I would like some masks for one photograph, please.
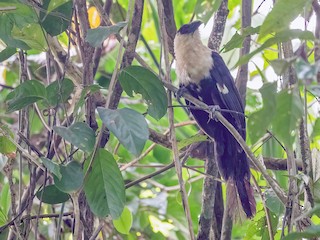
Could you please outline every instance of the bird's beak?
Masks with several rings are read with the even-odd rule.
[[[195,32],[199,27],[202,23],[201,21],[195,21],[189,24],[189,26],[191,31],[189,32]]]

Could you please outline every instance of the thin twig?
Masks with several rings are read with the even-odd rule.
[[[188,200],[188,196],[185,187],[185,185],[182,174],[182,167],[181,163],[179,159],[179,152],[175,133],[174,122],[174,113],[172,108],[168,108],[168,114],[170,129],[172,149],[173,150],[174,162],[177,175],[179,183],[182,200],[183,205],[188,224],[188,227],[190,236],[189,236],[191,240],[195,240],[191,215]],[[165,31],[164,13],[163,2],[158,0],[158,10],[160,21],[161,36],[161,40],[164,52],[165,70],[165,78],[168,83],[170,80],[170,72],[169,53],[169,49],[166,30]],[[171,91],[168,91],[168,100],[169,104],[172,104],[172,95]]]
[[[274,239],[272,228],[272,225],[270,216],[270,212],[267,206],[266,207],[266,202],[265,197],[259,186],[257,181],[255,177],[251,174],[251,175],[253,182],[254,185],[259,194],[261,199],[262,199],[262,202],[264,209],[266,217],[267,224],[269,236],[269,239],[272,240]]]

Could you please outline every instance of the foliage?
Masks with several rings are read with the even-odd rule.
[[[174,119],[177,144],[172,144],[168,108],[179,104],[176,100],[170,101],[164,81],[169,76],[176,87],[178,83],[174,68],[166,75],[166,63],[174,59],[170,54],[170,31],[164,32],[161,25],[169,15],[163,17],[158,9],[164,1],[100,1],[107,5],[101,8],[99,1],[46,0],[38,1],[0,0],[0,224],[0,239],[6,239],[10,229],[22,239],[30,237],[48,239],[80,235],[91,236],[99,226],[101,238],[144,239],[189,239],[190,235],[184,205],[181,200],[179,178],[172,163],[174,156],[172,149],[175,145],[181,154],[191,145],[208,141],[207,137],[197,133],[198,129],[183,107],[174,108]],[[249,64],[249,80],[246,97],[247,133],[247,144],[260,159],[264,160],[269,174],[285,194],[295,194],[297,205],[304,206],[293,219],[308,220],[311,224],[305,228],[299,228],[299,222],[294,222],[293,228],[286,226],[282,229],[282,220],[289,216],[285,205],[274,192],[269,181],[255,168],[251,170],[256,182],[257,214],[253,219],[234,224],[231,238],[246,239],[280,239],[281,233],[287,236],[283,239],[296,239],[320,236],[319,217],[320,139],[319,100],[320,94],[319,32],[318,28],[299,29],[290,23],[299,19],[307,25],[310,16],[320,18],[318,1],[304,0],[278,0],[271,8],[266,1],[254,1],[253,25],[241,29],[239,11],[242,1],[229,1],[229,12],[225,32],[221,47],[223,57],[230,68]],[[194,233],[199,231],[198,217],[201,212],[204,164],[198,159],[190,157],[182,170]],[[204,21],[207,31],[214,15],[225,1],[221,0],[173,0],[172,12],[177,28],[193,18]],[[239,52],[248,37],[252,39],[250,52],[244,55]],[[300,171],[293,172],[286,169],[293,161],[290,157],[293,153]],[[136,12],[143,10],[141,25]],[[289,45],[294,50],[286,52]],[[282,171],[274,169],[283,165]],[[109,12],[101,15],[101,9]],[[70,227],[69,220],[76,225]],[[83,227],[79,231],[80,221]]]

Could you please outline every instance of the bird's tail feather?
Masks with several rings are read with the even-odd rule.
[[[244,178],[243,180],[238,180],[236,181],[230,177],[227,182],[227,208],[231,217],[232,215],[233,220],[241,222],[247,218],[251,218],[255,215],[256,203],[254,198],[253,189],[250,184],[249,179]]]

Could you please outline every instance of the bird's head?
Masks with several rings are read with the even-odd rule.
[[[192,49],[197,46],[202,44],[200,36],[200,33],[198,29],[199,27],[202,23],[201,21],[195,21],[184,25],[177,31],[174,42],[175,54],[179,54],[179,52],[183,52],[188,49]]]
[[[195,21],[184,25],[178,30],[177,35],[194,35],[197,31],[199,27],[202,23],[201,21]]]

